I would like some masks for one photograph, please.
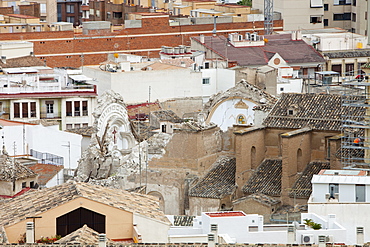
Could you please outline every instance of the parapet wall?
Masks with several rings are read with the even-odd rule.
[[[118,243],[107,243],[105,247],[205,247],[209,245],[206,243],[137,243],[133,244],[123,243],[116,242]],[[215,247],[257,247],[255,246],[262,247],[306,247],[310,246],[314,247],[318,247],[320,245],[304,244],[250,244],[246,243],[244,244],[216,244]],[[71,244],[73,243],[65,244],[46,244],[37,243],[33,244],[4,244],[0,245],[1,246],[6,246],[29,247],[85,247],[100,247],[103,245],[95,244]],[[327,244],[327,247],[358,247],[362,246],[366,247],[370,247],[368,244],[362,245],[345,245]]]

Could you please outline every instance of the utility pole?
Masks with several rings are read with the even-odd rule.
[[[70,175],[71,165],[71,144],[69,140],[67,145],[63,145],[61,146],[68,147],[68,173],[66,174]]]

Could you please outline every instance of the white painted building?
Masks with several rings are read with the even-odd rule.
[[[354,170],[323,170],[318,175],[314,175],[312,179],[312,193],[308,203],[308,212],[320,215],[335,214],[338,222],[345,228],[347,229],[346,238],[346,244],[362,244],[370,241],[370,223],[368,219],[370,216],[370,177],[368,176],[366,171]],[[357,233],[357,227],[363,227],[363,235]]]
[[[176,98],[193,97],[204,97],[206,101],[209,96],[233,86],[235,78],[234,71],[222,69],[211,69],[207,68],[201,69],[188,68],[159,62],[155,62],[136,64],[132,63],[128,66],[129,70],[121,68],[112,72],[100,69],[101,66],[87,66],[83,68],[83,74],[94,79],[93,83],[97,85],[99,94],[107,90],[112,90],[122,95],[126,104],[151,101],[152,102],[157,100],[162,101]],[[127,67],[127,64],[121,66]]]
[[[77,168],[77,163],[81,156],[81,144],[82,136],[75,134],[59,130],[59,126],[55,125],[56,126],[43,127],[45,126],[0,119],[0,124],[2,127],[1,133],[4,137],[5,147],[10,155],[26,155],[31,153],[31,150],[35,151],[39,153],[39,157],[37,157],[40,161],[45,160],[46,163],[56,164],[64,165],[65,170],[72,170]],[[58,156],[63,158],[62,164],[58,158]],[[58,161],[53,162],[52,158],[56,158]]]
[[[226,211],[222,212],[203,212],[202,215],[194,218],[192,227],[186,227],[174,226],[169,229],[169,241],[173,243],[200,242],[209,242],[208,234],[214,234],[216,243],[226,243],[273,244],[318,244],[319,236],[325,236],[325,242],[338,243],[344,243],[346,230],[339,224],[336,221],[335,215],[329,215],[326,217],[320,217],[314,214],[302,214],[302,219],[308,218],[313,220],[318,223],[322,224],[323,228],[319,230],[310,229],[303,224],[293,224],[263,225],[263,216],[255,214],[246,214],[240,211]],[[173,224],[175,216],[167,216]]]

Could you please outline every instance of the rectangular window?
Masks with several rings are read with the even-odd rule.
[[[203,78],[202,80],[202,84],[205,85],[209,85],[210,83],[210,78]]]
[[[74,13],[74,5],[68,4],[66,6],[66,13]]]
[[[72,116],[72,101],[66,101],[66,116]]]
[[[330,198],[333,199],[337,199],[339,198],[335,198],[335,194],[338,193],[339,193],[339,184],[329,184],[329,190]]]
[[[88,123],[84,123],[83,122],[82,127],[88,127]]]
[[[20,103],[14,103],[14,118],[20,118]]]
[[[73,23],[74,25],[75,20],[73,16],[71,17],[72,16],[67,16],[66,21],[70,23]]]
[[[344,13],[342,14],[333,14],[333,19],[334,21],[345,20],[351,20],[351,13]]]
[[[109,12],[107,12],[107,17],[105,18],[110,19],[111,17],[111,13]]]
[[[66,129],[72,129],[72,124],[66,124]]]
[[[314,23],[313,24],[317,23],[321,23],[322,21],[322,16],[310,16],[310,23]]]
[[[28,104],[27,102],[23,102],[22,105],[22,118],[28,118]]]
[[[328,11],[329,9],[329,5],[328,4],[324,4],[324,11]]]
[[[35,183],[36,182],[32,181],[30,183],[30,188],[34,188],[35,187]]]
[[[365,185],[364,185],[360,184],[362,185],[357,185],[355,186],[356,198],[356,202],[365,202],[366,196],[365,189]]]
[[[122,12],[113,12],[113,18],[116,19],[122,19]]]
[[[324,19],[324,26],[328,26],[328,19]]]
[[[26,188],[26,182],[22,182],[22,188]]]
[[[82,108],[83,114],[82,112],[83,116],[88,116],[88,109],[87,104],[88,106],[88,101],[82,101]]]
[[[80,124],[74,124],[74,128],[80,128]]]
[[[323,6],[323,1],[321,0],[311,0],[310,3],[310,7],[313,8],[322,8]]]
[[[74,116],[80,116],[81,115],[80,112],[80,102],[79,101],[75,101],[74,104]]]
[[[352,0],[352,5],[355,6],[356,6],[357,3],[355,2],[358,0]]]
[[[356,14],[354,13],[352,13],[352,22],[356,22]]]
[[[30,117],[36,117],[36,102],[31,102],[30,105]]]
[[[46,106],[46,113],[51,114],[49,113],[54,113],[54,101],[47,101],[45,102]]]

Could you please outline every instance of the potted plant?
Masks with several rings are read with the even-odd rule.
[[[315,230],[318,230],[322,228],[322,225],[313,221],[312,219],[304,219],[304,224],[309,227]]]

